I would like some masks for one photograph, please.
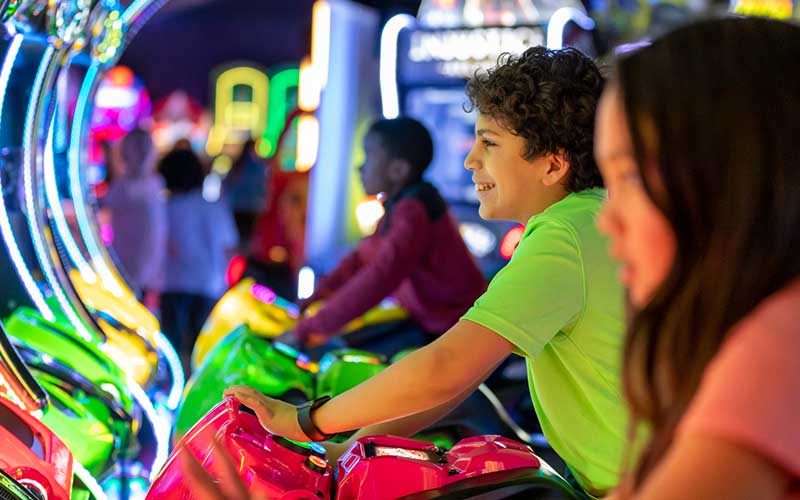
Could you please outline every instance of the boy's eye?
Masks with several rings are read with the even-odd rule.
[[[483,138],[481,141],[486,148],[487,146],[487,148],[496,146],[497,144],[487,139]]]

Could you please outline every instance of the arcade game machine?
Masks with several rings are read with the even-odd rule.
[[[98,49],[109,39],[121,41],[119,32],[101,32],[100,42],[89,43],[86,53],[74,58],[70,62],[57,108],[67,119],[62,123],[53,122],[45,153],[45,178],[49,220],[60,262],[66,270],[78,296],[117,349],[119,358],[135,364],[133,373],[136,380],[147,387],[151,381],[155,383],[150,392],[159,400],[161,392],[167,409],[174,410],[183,385],[183,375],[173,348],[162,334],[157,319],[140,303],[127,285],[122,272],[115,264],[112,253],[100,240],[111,238],[110,234],[103,235],[102,227],[98,222],[95,194],[103,194],[110,169],[98,158],[93,159],[94,147],[98,142],[120,138],[144,116],[149,116],[149,99],[128,68],[114,67],[108,76],[95,86],[96,71],[90,71],[94,61],[100,61]],[[86,118],[94,89],[98,89],[96,103],[107,105],[93,108],[87,153],[82,155]],[[105,22],[119,18],[119,9],[106,9]],[[110,59],[100,67],[107,68],[114,59]],[[130,117],[127,121],[120,116]]]
[[[67,382],[28,367],[4,331],[0,325],[0,435],[10,431],[20,442],[17,446],[12,445],[1,452],[4,472],[9,474],[34,495],[44,490],[53,496],[59,489],[54,483],[62,483],[63,489],[71,493],[65,497],[76,500],[93,498],[98,500],[105,497],[94,478],[108,475],[119,456],[120,449],[107,421],[95,413],[99,408],[93,407],[91,399],[103,396],[81,380],[80,375]],[[59,480],[52,467],[65,462],[66,457],[70,458],[74,478],[64,477],[69,481]]]
[[[155,383],[148,391],[156,406],[145,409],[155,438],[150,474],[154,472],[166,457],[170,420],[183,392],[184,378],[180,362],[172,346],[161,331],[157,320],[136,298],[124,279],[124,274],[117,266],[112,252],[104,245],[101,228],[98,223],[96,195],[102,194],[102,184],[96,184],[98,177],[91,172],[102,173],[103,168],[93,168],[91,144],[95,135],[122,135],[150,114],[149,100],[143,87],[126,68],[112,68],[130,38],[146,20],[156,12],[164,2],[136,1],[122,12],[118,1],[105,0],[102,4],[103,9],[93,19],[91,35],[85,46],[84,55],[88,55],[88,64],[75,60],[71,68],[79,73],[78,84],[65,92],[68,96],[64,106],[71,118],[66,129],[66,145],[54,141],[55,158],[63,159],[46,176],[46,180],[56,178],[56,184],[48,195],[51,232],[57,235],[56,253],[63,267],[67,269],[78,295],[104,332],[118,347],[115,358],[118,362],[136,357],[147,362],[148,373]],[[76,224],[68,224],[58,218],[64,215],[58,208],[63,205],[73,208]],[[148,473],[138,463],[133,468]]]
[[[39,52],[33,60],[40,61],[39,67],[31,68],[27,73],[37,86],[20,102],[29,104],[24,123],[18,128],[12,126],[5,128],[10,134],[22,132],[18,139],[10,137],[8,153],[12,155],[17,147],[18,172],[14,178],[15,187],[21,186],[17,199],[9,198],[9,208],[17,208],[10,216],[17,230],[14,235],[6,234],[6,238],[17,237],[22,245],[32,250],[36,262],[28,263],[32,267],[41,269],[41,282],[46,283],[53,293],[47,297],[50,302],[56,304],[55,310],[64,313],[60,316],[82,336],[88,339],[94,334],[99,334],[102,326],[90,316],[71,285],[67,272],[54,261],[51,249],[57,248],[55,236],[48,226],[49,212],[43,202],[42,194],[47,186],[42,170],[52,169],[52,133],[51,114],[44,111],[49,108],[48,99],[56,96],[55,84],[61,71],[61,61],[58,57],[69,58],[77,31],[66,33],[71,39],[69,44],[62,42],[62,48],[51,47],[48,43],[39,44],[32,33],[25,39],[19,38],[24,53],[27,45]],[[139,384],[146,385],[150,382],[152,369],[147,361],[137,363],[136,357],[127,354],[124,344],[127,339],[120,336],[122,341],[105,344],[107,350],[130,369]],[[90,11],[86,10],[75,17],[82,20],[81,26],[85,26]],[[65,12],[62,7],[56,12]],[[43,111],[34,111],[35,107]]]
[[[383,117],[411,116],[425,124],[433,136],[435,155],[427,174],[428,179],[440,190],[458,221],[462,237],[486,274],[491,277],[509,260],[523,232],[517,224],[482,220],[478,214],[478,198],[469,171],[464,168],[464,160],[472,147],[476,112],[464,112],[467,101],[464,91],[466,81],[476,70],[491,68],[503,52],[518,54],[528,47],[539,45],[561,48],[566,33],[573,45],[580,44],[580,49],[592,55],[591,36],[586,36],[593,25],[578,0],[457,1],[423,0],[416,19],[406,15],[395,16],[384,25],[381,37],[380,79]]]
[[[19,33],[41,22],[62,28],[55,32],[60,42],[69,43],[75,21],[89,12],[68,12],[64,3],[54,3],[51,10],[43,10],[42,6],[23,3],[18,9],[9,33],[3,36],[3,61],[0,70],[2,89],[0,103],[0,119],[2,123],[2,198],[0,202],[0,224],[7,257],[3,259],[4,299],[4,315],[17,304],[33,306],[40,310],[21,311],[23,315],[42,319],[52,327],[59,318],[69,331],[61,332],[66,342],[79,344],[79,333],[69,325],[71,311],[67,310],[64,291],[48,287],[47,279],[53,277],[53,269],[45,266],[25,266],[36,261],[32,255],[42,244],[27,226],[26,216],[36,211],[36,207],[29,202],[35,187],[32,165],[35,155],[31,133],[41,121],[43,96],[50,92],[48,80],[57,69],[57,49],[34,32]],[[121,399],[127,387],[110,382],[106,389],[65,371],[48,352],[52,344],[29,350],[38,358],[33,360],[54,400],[65,405],[42,415],[55,427],[61,426],[65,437],[87,463],[94,473],[102,473],[113,460],[111,453],[114,442],[109,430],[96,414],[121,409],[111,392]],[[81,386],[89,391],[81,395],[70,392],[70,388]],[[130,432],[131,420],[129,416],[123,427],[122,432]],[[23,337],[29,337],[23,326],[16,331]],[[23,339],[17,338],[24,348],[30,348]],[[93,483],[90,476],[84,484]],[[55,446],[56,440],[47,439]]]
[[[54,84],[75,40],[74,22],[83,27],[90,13],[88,4],[76,12],[65,8],[73,4],[66,2],[55,2],[48,11],[37,4],[22,4],[15,20],[16,32],[5,38],[5,56],[2,69],[3,100],[0,104],[2,121],[2,199],[0,205],[0,227],[7,256],[2,261],[5,296],[2,305],[2,316],[11,315],[9,326],[17,325],[17,340],[23,344],[37,341],[26,332],[30,328],[48,332],[63,345],[71,346],[72,351],[52,350],[58,342],[40,342],[31,350],[39,353],[44,364],[55,359],[80,373],[83,368],[77,353],[84,353],[107,366],[105,372],[112,380],[108,383],[91,381],[100,387],[97,393],[106,395],[129,410],[131,396],[136,400],[138,412],[144,412],[151,430],[161,429],[160,420],[140,386],[107,357],[104,350],[108,348],[103,333],[76,295],[62,268],[56,264],[51,250],[55,244],[44,216],[43,175],[52,111],[51,103],[55,101]],[[32,26],[41,25],[43,21],[58,27],[57,38],[49,40],[33,31]],[[160,455],[166,456],[166,446],[160,446]],[[68,12],[75,18],[62,19]],[[17,306],[28,306],[16,311]]]
[[[218,448],[235,458],[235,472],[250,493],[268,498],[295,499],[385,500],[396,499],[505,499],[576,500],[581,498],[555,470],[523,444],[500,436],[477,436],[461,440],[447,451],[430,442],[387,436],[372,436],[358,440],[333,464],[327,460],[325,448],[316,443],[301,442],[268,433],[259,423],[254,411],[233,398],[226,398],[209,412],[178,443],[169,460],[149,490],[147,499],[192,498],[184,478],[182,464],[189,453],[218,481],[225,466],[220,464]]]

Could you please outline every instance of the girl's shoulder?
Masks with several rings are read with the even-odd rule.
[[[798,316],[800,309],[800,279],[795,279],[782,289],[766,298],[746,317],[733,328],[717,353],[707,367],[697,392],[681,422],[679,431],[686,434],[697,433],[722,437],[754,450],[785,468],[794,476],[800,478],[800,457],[795,450],[800,449],[800,432],[796,423],[796,415],[800,414],[800,353],[800,322]]]
[[[731,343],[753,342],[754,343],[783,341],[800,348],[800,278],[795,278],[788,285],[764,299],[755,309],[736,325],[727,339],[726,344]],[[763,333],[758,333],[767,331],[774,332],[767,336]],[[757,341],[750,337],[760,337]]]

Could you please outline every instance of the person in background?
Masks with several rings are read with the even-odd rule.
[[[167,153],[159,164],[159,171],[164,177],[169,194],[167,205],[167,214],[169,226],[163,294],[161,300],[161,319],[164,332],[169,337],[183,361],[188,374],[189,358],[196,338],[216,302],[226,289],[225,274],[228,262],[235,250],[238,240],[235,224],[227,204],[223,201],[209,202],[203,198],[204,171],[200,160],[192,151],[179,149]]]
[[[134,129],[123,138],[120,143],[121,175],[112,181],[103,202],[110,212],[114,238],[111,246],[119,259],[131,287],[141,299],[148,292],[158,293],[162,285],[167,228],[167,222],[163,178],[155,172],[157,153],[150,133],[142,129]]]
[[[256,220],[261,212],[265,209],[267,198],[267,192],[268,174],[265,162],[257,154],[254,139],[248,139],[243,146],[240,154],[223,180],[222,187],[222,194],[233,211],[242,249],[247,249],[252,236]]]
[[[454,325],[486,288],[486,280],[464,242],[445,202],[435,187],[422,178],[433,157],[433,144],[429,133],[422,123],[410,118],[401,118],[377,121],[371,125],[364,139],[365,161],[360,171],[365,194],[383,196],[385,212],[375,232],[361,241],[355,250],[345,257],[334,270],[321,281],[314,295],[300,304],[304,306],[319,300],[324,301],[322,308],[314,315],[303,319],[282,340],[292,342],[293,337],[307,344],[332,337],[348,322],[359,317],[391,295],[409,312],[412,324],[389,335],[358,346],[365,349],[391,355],[404,348],[426,344]]]
[[[623,380],[631,416],[629,465],[615,500],[719,499],[732,500],[784,500],[800,498],[800,201],[800,27],[760,18],[732,18],[700,22],[677,30],[616,62],[616,77],[603,96],[598,114],[596,156],[610,193],[600,219],[602,229],[611,236],[613,253],[621,262],[621,277],[628,289],[633,312],[625,345]]]

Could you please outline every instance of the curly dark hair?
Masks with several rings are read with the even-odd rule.
[[[596,107],[604,85],[604,78],[592,60],[573,48],[550,50],[544,47],[532,47],[519,56],[506,53],[499,57],[497,66],[487,71],[477,71],[467,84],[466,93],[470,101],[467,111],[477,109],[480,113],[493,119],[516,135],[525,139],[526,145],[523,157],[529,160],[537,156],[565,151],[571,173],[566,187],[570,193],[604,185],[593,156],[593,141]]]

